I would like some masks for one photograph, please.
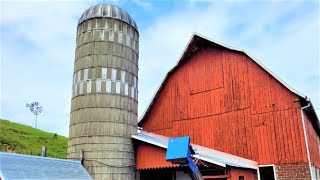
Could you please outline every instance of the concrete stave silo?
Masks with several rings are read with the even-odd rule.
[[[108,5],[97,5],[91,7],[84,12],[78,23],[75,59],[70,121],[68,151],[68,158],[73,159],[79,159],[79,151],[84,150],[84,165],[90,174],[95,179],[135,179],[135,157],[133,145],[130,136],[137,133],[138,78],[138,74],[139,36],[137,27],[133,19],[124,11],[116,6]]]

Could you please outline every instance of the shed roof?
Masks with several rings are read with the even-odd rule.
[[[27,180],[36,179],[40,180],[41,179],[52,179],[59,180],[57,179],[70,180],[93,180],[88,173],[79,161],[59,159],[45,157],[26,155],[16,154],[10,153],[0,152],[0,179],[5,180],[9,180],[22,179]]]
[[[244,168],[257,169],[259,164],[255,161],[254,161],[237,156],[226,153],[194,144],[191,144],[192,148],[194,149],[196,154],[192,156],[201,160],[207,162],[223,167],[230,166]],[[167,149],[168,141],[169,137],[164,136],[144,131],[140,131],[137,135],[130,136],[134,139],[154,145],[162,148]]]
[[[314,108],[309,98],[288,85],[287,83],[282,80],[275,74],[260,62],[256,59],[243,50],[231,47],[218,42],[211,39],[202,35],[195,33],[194,32],[178,61],[174,67],[167,73],[162,82],[153,96],[151,100],[142,115],[138,121],[138,123],[141,127],[141,124],[148,114],[159,95],[162,89],[172,74],[184,63],[186,59],[196,52],[198,47],[202,44],[216,45],[229,50],[242,53],[249,57],[249,58],[257,64],[268,73],[272,76],[280,83],[290,91],[298,96],[299,96],[301,105],[305,106],[309,103],[311,104],[310,109],[305,113],[313,118],[311,120],[313,125],[319,136],[320,136],[320,123]]]

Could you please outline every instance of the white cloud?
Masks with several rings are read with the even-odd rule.
[[[2,2],[1,31],[1,56],[2,65],[1,69],[2,77],[1,82],[2,86],[1,93],[1,117],[28,125],[33,125],[34,117],[24,104],[39,101],[43,106],[43,111],[38,118],[38,127],[46,131],[65,133],[61,135],[68,135],[68,133],[62,130],[65,126],[69,124],[69,117],[71,94],[72,73],[73,69],[75,40],[76,27],[78,19],[83,11],[91,5],[86,3],[44,2],[30,3]]]
[[[147,1],[143,0],[133,0],[133,1],[137,6],[141,7],[146,10],[152,10],[153,7],[151,3]]]
[[[221,10],[217,7],[211,7],[204,11],[199,10],[189,7],[188,9],[180,10],[171,14],[162,16],[158,19],[146,29],[140,31],[140,68],[139,74],[140,82],[139,111],[139,115],[141,115],[156,89],[167,72],[177,61],[193,32],[197,32],[205,34],[213,34],[218,35],[223,33],[225,25],[224,24],[229,20],[223,21],[219,20],[224,16]]]

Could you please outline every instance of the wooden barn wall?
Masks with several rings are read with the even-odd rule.
[[[174,165],[170,162],[167,162],[165,159],[166,153],[166,149],[161,148],[156,146],[141,142],[138,143],[136,154],[136,168],[137,170],[148,169],[152,169],[162,167],[162,168],[167,167],[176,167],[179,165]]]
[[[231,167],[231,168],[229,167],[227,171],[227,174],[229,174],[232,176],[227,180],[239,180],[241,176],[242,176],[244,180],[253,180],[257,179],[254,177],[256,177],[254,171],[249,169],[235,168]]]
[[[153,106],[144,120],[142,126],[144,130],[171,137],[189,135],[193,144],[194,143],[257,161],[261,164],[307,162],[300,112],[300,106],[298,102],[294,102],[298,97],[292,93],[243,53],[235,52],[215,47],[200,50],[187,60],[183,65],[179,67],[167,81]]]
[[[310,119],[306,116],[305,115],[305,120],[306,128],[307,132],[308,144],[310,155],[311,163],[318,168],[320,168],[320,139],[313,127],[311,121],[310,123]]]

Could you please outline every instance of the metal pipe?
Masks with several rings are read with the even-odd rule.
[[[307,152],[307,156],[309,168],[310,172],[311,180],[314,180],[312,174],[312,170],[310,156],[309,148],[308,144],[308,140],[307,135],[305,122],[304,113],[303,114],[304,109],[308,108],[312,105],[311,104],[309,100],[306,101],[308,101],[308,105],[303,107],[301,107],[301,115],[303,128],[304,134],[305,143]]]

